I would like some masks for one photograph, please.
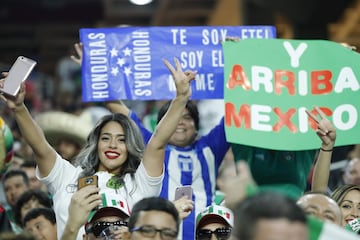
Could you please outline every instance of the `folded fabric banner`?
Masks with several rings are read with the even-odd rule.
[[[315,217],[309,217],[308,220],[308,224],[310,235],[309,239],[312,240],[359,240],[359,236],[355,234],[355,233],[340,227],[339,226],[329,222],[323,222],[314,218]]]
[[[183,70],[198,70],[197,80],[193,82],[193,99],[222,99],[224,90],[223,70],[224,64],[221,43],[227,37],[236,37],[241,39],[252,38],[276,38],[276,29],[272,26],[195,26],[191,27],[177,26],[170,27],[132,27],[80,29],[80,40],[83,44],[82,81],[82,94],[84,102],[122,99],[133,100],[159,100],[172,99],[175,95],[175,87],[168,70],[162,62],[164,58],[173,63],[173,58],[177,57],[180,61]]]
[[[348,223],[347,225],[346,223],[345,229],[352,231],[358,234],[359,236],[360,234],[360,218],[358,218],[353,220],[349,222]]]

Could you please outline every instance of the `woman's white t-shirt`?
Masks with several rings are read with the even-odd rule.
[[[36,174],[39,179],[46,184],[49,191],[53,198],[54,210],[56,215],[58,240],[60,239],[65,227],[68,216],[68,208],[73,194],[77,189],[77,181],[83,168],[74,166],[59,155],[57,155],[55,164],[49,175],[43,178],[40,177],[39,169],[36,170]],[[162,186],[163,174],[158,177],[152,177],[148,176],[145,167],[141,162],[135,174],[134,181],[129,174],[126,174],[124,180],[126,186],[116,189],[107,187],[110,179],[113,175],[106,172],[97,172],[96,174],[99,178],[98,185],[100,189],[100,194],[104,193],[109,195],[120,194],[120,197],[126,201],[130,211],[136,202],[144,198],[154,196],[159,196]],[[82,239],[82,236],[85,232],[82,226],[76,239]]]

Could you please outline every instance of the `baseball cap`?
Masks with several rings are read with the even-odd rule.
[[[130,215],[130,210],[126,200],[122,198],[121,194],[117,194],[101,193],[102,203],[98,209],[92,211],[89,215],[87,224],[89,223],[93,223],[97,220],[104,217],[117,216],[122,217],[120,218],[127,219]]]
[[[200,227],[211,220],[212,221],[216,219],[219,219],[220,221],[224,221],[231,227],[233,227],[234,223],[234,216],[233,212],[229,209],[223,206],[217,205],[210,205],[203,210],[197,215],[196,220],[196,228]]]

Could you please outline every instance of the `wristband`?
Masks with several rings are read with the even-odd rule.
[[[321,151],[328,152],[332,152],[333,150],[334,149],[325,150],[327,149],[320,148]]]

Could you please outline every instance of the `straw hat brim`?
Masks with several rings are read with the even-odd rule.
[[[60,140],[64,139],[72,141],[77,144],[81,147],[86,143],[88,136],[93,127],[90,114],[85,114],[77,115],[59,111],[50,111],[43,113],[39,114],[36,118],[37,123],[43,131],[46,138],[50,145],[54,147],[58,144]]]

